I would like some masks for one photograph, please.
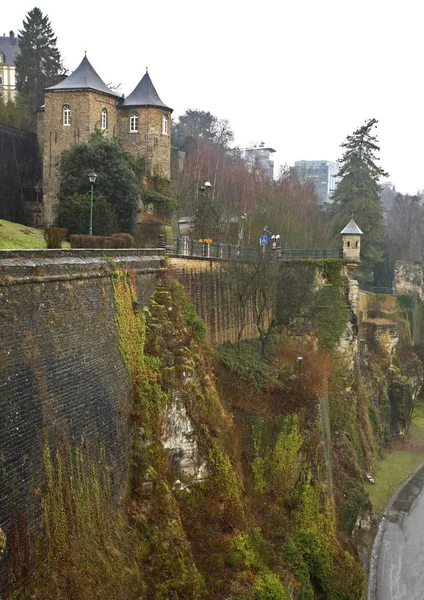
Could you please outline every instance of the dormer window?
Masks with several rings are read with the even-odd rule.
[[[167,115],[163,115],[162,118],[162,134],[167,135],[168,135],[168,117]]]
[[[103,107],[101,113],[101,130],[106,130],[107,128],[107,109]]]
[[[138,113],[135,111],[130,113],[130,132],[137,132],[138,130]]]
[[[4,53],[0,51],[0,63],[4,63],[5,61],[5,57]]]
[[[63,107],[63,125],[66,126],[70,126],[70,115],[71,111],[70,110],[70,106],[67,104],[66,103]]]

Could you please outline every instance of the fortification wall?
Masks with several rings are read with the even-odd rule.
[[[0,525],[10,543],[13,528],[20,522],[27,522],[30,536],[40,531],[41,518],[40,491],[44,485],[42,447],[45,442],[54,450],[63,442],[71,448],[87,447],[91,456],[98,464],[103,446],[111,480],[111,490],[115,503],[120,503],[126,493],[129,451],[131,439],[129,418],[132,390],[118,347],[112,279],[115,264],[123,268],[130,267],[135,273],[138,300],[141,305],[147,302],[162,263],[155,251],[82,251],[0,252],[0,362]],[[0,592],[5,586],[11,549],[8,543],[6,560],[0,560]]]
[[[206,322],[208,342],[213,345],[217,345],[226,341],[236,342],[239,330],[238,321],[235,306],[235,302],[231,297],[229,276],[224,263],[214,260],[191,258],[169,258],[168,265],[170,271],[184,287],[199,316]],[[258,332],[256,327],[252,310],[248,310],[247,319],[242,334],[242,339],[250,339],[258,336]]]
[[[1,159],[0,178],[0,219],[24,223],[24,199],[31,200],[34,186],[41,179],[41,163],[38,150],[37,140],[35,134],[19,130],[0,123],[0,155]]]

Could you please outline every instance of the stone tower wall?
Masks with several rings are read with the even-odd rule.
[[[343,257],[356,263],[360,263],[360,245],[361,239],[360,235],[350,234],[343,234]]]
[[[104,106],[107,110],[108,118],[108,126],[104,133],[108,137],[115,136],[117,127],[116,110],[116,98],[92,91],[65,90],[45,93],[45,109],[38,127],[38,132],[42,137],[41,143],[43,150],[43,199],[44,207],[43,222],[48,225],[55,222],[58,204],[59,188],[59,176],[58,161],[60,154],[74,143],[87,142],[90,136],[96,129],[100,129],[101,121],[101,111]],[[63,108],[64,104],[70,105],[70,126],[63,125]]]
[[[139,107],[119,107],[117,112],[118,126],[118,140],[123,149],[134,157],[142,156],[146,156],[146,170],[148,174],[152,174],[156,170],[165,177],[170,178],[171,136],[170,137],[171,123],[171,111],[167,109]],[[138,132],[130,132],[130,114],[134,111],[138,112]],[[164,114],[168,116],[168,134],[162,134],[162,118]]]

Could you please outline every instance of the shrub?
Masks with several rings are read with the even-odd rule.
[[[113,238],[118,237],[122,240],[124,240],[126,245],[123,247],[130,248],[134,248],[135,246],[135,241],[133,236],[127,233],[117,233],[112,235]]]
[[[47,244],[47,248],[54,249],[61,248],[62,243],[67,233],[67,229],[63,228],[51,227],[46,227],[44,230],[44,237]]]
[[[127,248],[127,239],[118,235],[116,236],[100,236],[78,235],[70,235],[71,248],[107,248],[111,249],[120,248]]]
[[[59,225],[67,228],[69,235],[76,234],[87,234],[89,229],[90,217],[90,195],[85,195],[73,194],[73,195],[61,201],[58,218]],[[111,235],[119,230],[118,220],[114,210],[109,202],[104,198],[100,196],[95,196],[93,203],[93,232],[97,235],[106,236]]]
[[[261,573],[256,577],[255,584],[255,600],[290,600],[290,596],[275,573],[265,571]]]

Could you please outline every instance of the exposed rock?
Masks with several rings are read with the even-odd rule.
[[[416,263],[405,261],[397,261],[395,267],[393,286],[394,292],[396,295],[407,294],[417,296],[422,302],[424,299],[424,272],[422,263]]]
[[[177,394],[173,394],[166,407],[163,422],[164,429],[162,439],[163,446],[167,451],[173,465],[177,477],[181,478],[181,475],[189,476],[193,481],[197,482],[206,478],[208,474],[206,461],[200,456],[195,431],[186,410],[183,402]],[[184,487],[182,483],[179,480],[179,487]]]
[[[0,560],[1,560],[4,554],[6,546],[6,535],[1,527],[0,528]]]

